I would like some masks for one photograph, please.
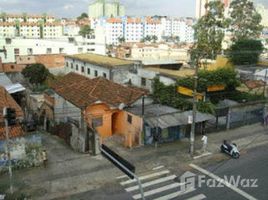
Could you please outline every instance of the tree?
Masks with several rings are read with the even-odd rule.
[[[25,11],[23,14],[22,12],[23,22],[27,22],[28,15]]]
[[[83,19],[88,18],[88,14],[86,13],[82,13],[81,15],[77,17],[77,20],[79,20]]]
[[[154,35],[150,38],[152,39],[155,44],[156,42],[158,39],[159,38],[155,35]]]
[[[29,80],[30,83],[35,84],[40,84],[44,83],[44,82],[50,74],[50,73],[46,67],[42,64],[38,63],[37,64],[33,64],[28,66],[22,70],[22,75]]]
[[[191,56],[192,58],[196,56],[199,57],[198,53],[201,53],[207,57],[205,58],[215,59],[216,55],[221,52],[222,48],[222,43],[224,36],[224,30],[227,24],[225,19],[224,16],[224,4],[219,1],[212,1],[207,4],[206,5],[207,11],[206,15],[205,15],[199,19],[196,25],[194,26],[196,43],[194,45],[191,51]]]
[[[235,41],[235,42],[230,48],[228,56],[233,63],[237,65],[251,64],[255,64],[258,62],[260,54],[261,54],[264,49],[262,42],[258,40],[248,39],[242,39]]]
[[[260,14],[258,13],[257,12],[252,1],[248,0],[233,0],[230,5],[230,14],[229,12],[230,17],[229,22],[230,20],[230,30],[233,34],[233,40],[253,39],[257,37],[261,34],[263,28],[260,24],[262,19]]]
[[[89,25],[85,25],[81,27],[79,33],[79,35],[83,35],[81,36],[86,37],[86,35],[90,35],[94,32],[92,28],[91,30],[91,27]]]
[[[6,23],[7,18],[7,14],[5,12],[1,12],[0,17],[4,23],[5,21]]]
[[[149,43],[152,39],[152,36],[147,35],[144,39],[143,37],[144,42],[149,41]]]
[[[125,42],[125,38],[124,37],[120,37],[119,36],[118,41],[120,44]]]

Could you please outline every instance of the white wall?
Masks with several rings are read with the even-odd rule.
[[[65,38],[55,40],[51,39],[22,39],[20,38],[12,39],[10,44],[6,43],[6,39],[0,39],[0,47],[6,46],[7,54],[7,58],[5,58],[4,53],[0,53],[1,58],[3,63],[15,62],[15,49],[19,49],[19,55],[30,55],[28,51],[31,49],[32,51],[32,55],[47,54],[51,49],[51,54],[57,54],[61,53],[68,54],[73,55],[71,54],[86,53],[94,53],[104,55],[105,53],[105,45],[100,43],[96,46],[95,39],[84,40],[78,37],[78,42],[70,43],[67,37]]]

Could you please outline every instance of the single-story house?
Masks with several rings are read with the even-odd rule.
[[[178,140],[185,137],[189,137],[190,133],[191,124],[189,124],[189,119],[192,115],[192,111],[188,111],[182,112],[174,108],[168,106],[157,104],[153,104],[149,105],[145,105],[142,109],[142,106],[135,106],[125,109],[129,113],[142,121],[141,126],[139,129],[143,130],[143,140],[144,144],[152,144],[157,137],[159,142],[166,142],[171,141]],[[214,118],[214,116],[207,114],[197,112],[196,121],[196,133],[201,133],[205,127],[205,122]]]
[[[145,91],[137,88],[125,86],[115,83],[102,77],[91,79],[81,75],[71,72],[62,78],[55,84],[51,87],[54,92],[53,99],[49,101],[53,103],[54,121],[58,123],[63,122],[71,123],[73,128],[70,138],[70,144],[73,148],[82,152],[85,152],[89,150],[89,139],[92,134],[91,131],[97,131],[97,132],[102,140],[115,134],[120,135],[124,138],[124,145],[127,147],[131,147],[140,144],[141,130],[139,129],[141,121],[136,121],[123,109],[139,101],[146,95]],[[52,97],[51,92],[48,98]]]

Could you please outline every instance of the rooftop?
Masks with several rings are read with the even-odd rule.
[[[22,109],[20,107],[7,91],[6,91],[4,87],[0,86],[0,110],[2,111],[4,107],[10,107],[15,109],[17,117],[22,117],[23,115]],[[15,125],[10,128],[10,130],[9,134],[10,138],[22,136],[24,133],[20,125]],[[0,127],[0,140],[6,139],[5,138],[5,128],[2,124]],[[0,122],[3,122],[3,115],[1,111],[0,114]]]
[[[121,105],[130,105],[136,101],[143,96],[145,92],[136,88],[124,86],[113,82],[101,77],[90,79],[78,74],[72,72],[66,75],[58,81],[53,85],[52,84],[52,89],[58,94],[73,104],[82,109],[88,106],[97,102],[102,102],[108,104],[108,105],[117,107]]]
[[[150,117],[159,116],[172,113],[179,112],[179,110],[175,109],[175,108],[164,105],[156,104],[152,104],[148,105],[145,105],[144,108],[144,116],[146,117]],[[135,106],[133,107],[127,108],[126,110],[131,113],[140,116],[142,116],[142,106]]]
[[[184,69],[176,70],[164,69],[153,67],[149,67],[145,69],[148,70],[149,70],[160,73],[160,74],[171,77],[176,78],[191,76],[193,76],[195,72],[194,71],[193,69]]]
[[[112,68],[120,66],[135,64],[133,63],[135,62],[131,61],[122,59],[114,58],[111,57],[94,54],[78,54],[74,55],[69,55],[65,57],[70,58],[71,58],[79,60],[85,62],[110,68]]]

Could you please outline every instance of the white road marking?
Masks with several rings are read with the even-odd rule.
[[[187,199],[185,200],[202,200],[206,198],[207,197],[203,194],[198,194],[200,195],[197,195]]]
[[[211,155],[213,153],[208,152],[203,154],[202,154],[198,156],[193,157],[194,159],[198,159],[203,157]]]
[[[174,183],[169,185],[168,185],[152,190],[144,192],[144,197],[145,197],[155,194],[171,189],[178,187],[182,185],[182,183]],[[138,195],[131,196],[135,199],[139,199],[141,198],[141,194],[136,194]],[[185,184],[184,182],[183,184]]]
[[[172,175],[170,176],[161,178],[148,182],[142,184],[142,187],[145,188],[150,186],[153,185],[160,183],[161,183],[172,180],[177,177],[175,176],[177,175]],[[124,189],[128,192],[135,191],[133,190],[138,190],[139,188],[139,186],[138,185]]]
[[[191,188],[191,189],[184,191],[180,191],[166,195],[155,199],[153,200],[168,200],[173,199],[179,196],[181,196],[188,193],[195,191],[195,188]]]
[[[170,171],[168,170],[164,170],[166,171],[162,171],[155,173],[154,173],[147,175],[139,177],[140,180],[143,180],[159,176],[170,173]],[[131,180],[129,180],[121,182],[119,183],[122,185],[124,185],[136,182],[138,181],[135,179]]]
[[[128,177],[127,175],[124,175],[116,177],[116,179],[122,179]]]
[[[165,167],[162,165],[154,168],[153,169],[153,170],[157,170]]]
[[[210,177],[223,184],[227,187],[231,189],[239,194],[249,200],[257,200],[257,199],[240,189],[231,184],[218,176],[198,166],[194,164],[190,164],[191,167]]]

